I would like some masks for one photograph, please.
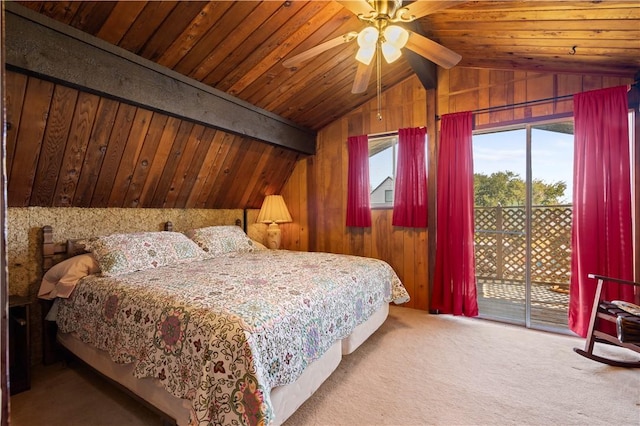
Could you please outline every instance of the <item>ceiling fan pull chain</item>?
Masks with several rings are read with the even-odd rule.
[[[376,50],[377,50],[376,54],[377,80],[377,106],[378,110],[377,115],[377,119],[382,122],[381,107],[381,45],[378,41]]]

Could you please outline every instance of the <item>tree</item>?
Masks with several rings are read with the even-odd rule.
[[[533,205],[554,205],[561,204],[567,185],[564,181],[560,181],[553,183],[546,183],[539,179],[534,179],[532,187],[533,197]]]
[[[494,172],[490,175],[478,173],[474,174],[475,206],[522,206],[525,202],[526,188],[524,180],[516,173],[509,171]],[[546,183],[539,179],[534,179],[532,187],[533,195],[533,205],[550,205],[559,204],[560,200],[563,196],[567,186],[565,182],[561,181],[553,183]]]

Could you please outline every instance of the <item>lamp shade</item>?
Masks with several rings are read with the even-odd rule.
[[[365,65],[369,65],[375,55],[375,46],[371,47],[360,47],[357,52],[356,56],[356,60],[357,60]]]
[[[356,55],[356,60],[366,65],[370,64],[375,54],[375,51],[379,35],[379,31],[374,27],[367,27],[359,33],[357,40],[359,47],[358,51]]]
[[[265,197],[256,222],[265,223],[281,223],[292,222],[292,219],[282,196],[280,195],[269,195]]]
[[[384,42],[381,47],[382,53],[387,63],[392,63],[401,57],[401,50],[389,43]]]
[[[400,58],[401,56],[401,50],[406,44],[408,40],[408,33],[404,28],[394,25],[387,26],[384,31],[384,41],[382,44],[382,52],[387,63],[391,63]]]
[[[379,35],[379,31],[374,27],[369,26],[364,29],[358,34],[357,41],[359,47],[375,47],[378,40]]]
[[[389,43],[398,49],[402,49],[406,44],[408,40],[409,36],[408,32],[403,28],[399,26],[394,25],[390,25],[385,28],[384,32],[385,42]]]

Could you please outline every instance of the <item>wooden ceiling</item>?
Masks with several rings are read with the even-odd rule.
[[[280,192],[301,153],[202,125],[148,108],[133,105],[19,72],[7,73],[7,142],[8,202],[10,206],[258,208],[265,194]],[[16,3],[249,103],[303,127],[317,131],[376,96],[376,78],[372,78],[365,93],[355,95],[350,93],[356,70],[356,42],[332,48],[292,70],[282,66],[283,60],[332,38],[365,27],[355,15],[336,1],[210,1],[21,1]],[[636,1],[440,1],[450,6],[419,19],[419,32],[463,56],[458,66],[528,71],[557,72],[633,77],[640,69],[640,2]],[[410,62],[403,58],[390,65],[383,63],[381,81],[383,90],[415,74]]]
[[[371,79],[368,89],[364,94],[352,95],[351,89],[357,65],[355,60],[356,42],[334,48],[310,60],[296,69],[285,69],[282,60],[336,36],[364,28],[364,24],[351,12],[335,1],[216,1],[208,2],[186,1],[52,1],[24,1],[19,3],[42,14],[69,25],[308,128],[318,130],[376,95],[375,78]],[[440,2],[454,5],[421,18],[419,24],[424,35],[462,55],[462,61],[456,66],[549,72],[586,73],[631,77],[640,70],[640,5],[638,1],[509,1]],[[392,65],[382,65],[382,88],[394,85],[412,75],[413,70],[403,57]]]

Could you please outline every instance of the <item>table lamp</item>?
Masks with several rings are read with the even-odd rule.
[[[281,241],[281,231],[278,225],[280,223],[292,222],[291,216],[281,195],[267,195],[264,200],[256,222],[269,224],[267,231],[267,246],[271,249],[279,249]]]

